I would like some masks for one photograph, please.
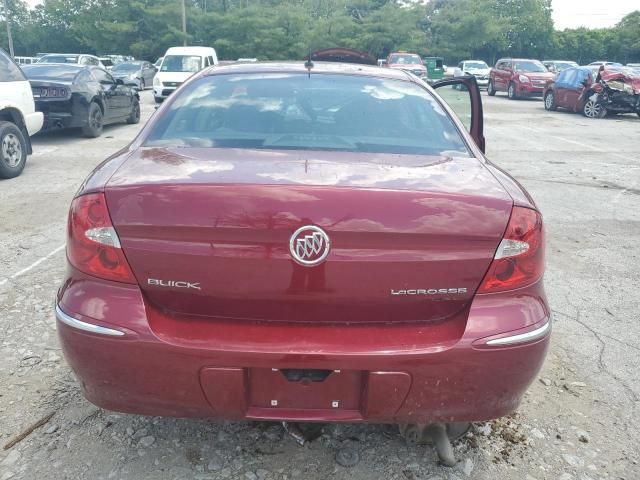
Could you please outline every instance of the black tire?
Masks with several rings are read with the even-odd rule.
[[[155,103],[159,104],[163,102],[163,98],[154,96]]]
[[[598,119],[604,118],[607,114],[607,109],[600,104],[596,101],[589,99],[585,103],[583,107],[583,115],[588,118],[600,118]]]
[[[0,121],[0,178],[7,179],[16,177],[21,174],[26,164],[27,154],[27,144],[23,133],[14,123],[5,121]]]
[[[141,118],[139,100],[136,98],[134,98],[132,104],[132,109],[129,117],[128,117],[126,122],[129,124],[136,124],[140,122],[140,116]]]
[[[495,96],[496,92],[491,81],[489,81],[487,87],[487,94],[490,96]]]
[[[84,136],[90,138],[94,138],[98,137],[102,134],[104,123],[103,112],[100,106],[96,102],[92,102],[89,106],[87,113],[87,121],[86,125],[82,128],[82,132]]]
[[[509,84],[507,93],[510,100],[514,100],[518,99],[518,97],[515,83],[514,82],[510,82]]]
[[[545,94],[544,101],[544,106],[546,110],[550,111],[554,111],[558,108],[557,107],[555,100],[555,96],[552,90],[550,90]]]

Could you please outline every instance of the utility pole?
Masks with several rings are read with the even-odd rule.
[[[182,0],[182,22],[183,42],[183,46],[187,46],[187,39],[186,18],[186,9],[185,0]]]
[[[9,15],[9,11],[7,3],[7,0],[3,0],[4,10],[4,16],[6,24],[10,55],[13,59],[14,55],[14,52],[12,35]]]

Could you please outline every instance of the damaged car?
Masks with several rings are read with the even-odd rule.
[[[640,74],[628,68],[601,66],[596,74],[591,67],[579,67],[568,69],[560,73],[555,80],[546,84],[544,96],[544,105],[546,110],[555,110],[559,107],[577,112],[582,112],[587,118],[602,118],[609,115],[624,113],[636,113],[640,117]]]

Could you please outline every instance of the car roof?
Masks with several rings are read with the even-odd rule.
[[[88,56],[97,58],[99,58],[92,54],[71,53],[47,53],[41,56],[40,58],[41,58],[45,56]]]
[[[208,53],[215,52],[215,49],[211,47],[195,46],[179,46],[177,47],[171,47],[166,51],[165,55],[179,54],[183,54],[190,55],[188,54],[200,55],[204,53]]]
[[[572,66],[562,71],[565,72],[572,70],[593,71],[593,67],[595,66]]]
[[[507,60],[514,61],[539,61],[539,60],[532,58],[522,58],[504,57],[506,58],[501,58],[497,61],[503,61]]]
[[[31,71],[43,70],[48,69],[56,69],[69,72],[75,71],[76,73],[82,70],[88,69],[92,67],[98,68],[96,67],[98,66],[82,65],[70,63],[34,63],[24,67],[27,68]]]
[[[65,80],[70,81],[76,78],[80,72],[99,68],[96,66],[92,66],[72,64],[62,63],[35,63],[22,66],[23,71],[29,80],[44,80],[57,78],[61,80]]]
[[[411,78],[408,74],[401,70],[397,70],[366,65],[332,62],[313,62],[313,66],[310,70],[305,67],[305,62],[272,62],[238,63],[221,66],[210,67],[202,71],[200,76],[204,76],[233,73],[242,74],[265,73],[301,73],[332,74],[340,74],[360,76],[370,76],[384,78],[403,80],[407,80]]]

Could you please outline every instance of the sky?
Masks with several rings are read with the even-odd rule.
[[[612,27],[618,22],[627,14],[637,9],[640,9],[640,0],[552,0],[553,18],[556,29],[574,28],[582,26],[590,28],[599,28]],[[27,3],[33,6],[43,1],[41,0],[27,0]]]
[[[640,9],[640,0],[634,0],[552,0],[553,18],[556,29],[561,30],[567,28],[574,28],[582,26],[590,28],[602,28],[614,26],[617,23],[627,14],[635,10]]]

